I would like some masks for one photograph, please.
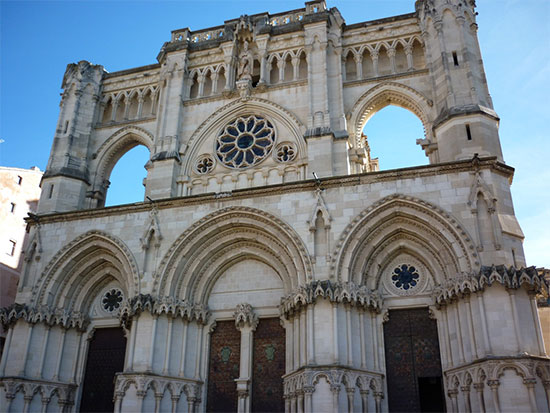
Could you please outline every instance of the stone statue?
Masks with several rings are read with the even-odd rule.
[[[251,80],[252,78],[251,74],[253,62],[252,52],[249,50],[249,46],[248,41],[244,41],[243,49],[239,57],[239,64],[237,74],[237,80]]]

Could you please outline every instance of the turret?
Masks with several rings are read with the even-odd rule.
[[[39,205],[39,212],[60,212],[82,208],[89,182],[89,176],[87,164],[89,146],[93,125],[96,119],[101,86],[104,70],[101,65],[93,65],[86,61],[81,61],[77,64],[68,64],[62,83],[63,92],[60,107],[60,113],[50,156],[47,167],[42,180],[42,193]]]
[[[426,61],[432,76],[436,109],[438,114],[433,126],[439,149],[439,157],[441,162],[472,158],[476,153],[480,156],[496,156],[502,161],[502,154],[498,134],[499,119],[493,108],[486,81],[477,35],[475,4],[474,0],[420,0],[415,3],[425,45]]]

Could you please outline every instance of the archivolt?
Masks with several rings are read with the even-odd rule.
[[[343,282],[353,281],[357,284],[363,284],[368,276],[372,277],[369,281],[369,288],[376,288],[381,269],[401,251],[405,251],[425,263],[435,274],[438,278],[437,282],[441,283],[443,278],[451,277],[463,272],[469,273],[479,266],[474,250],[474,244],[464,228],[449,214],[433,204],[408,196],[394,194],[377,202],[365,210],[348,225],[340,237],[333,259],[336,279]]]
[[[180,299],[185,299],[198,303],[205,301],[216,279],[225,268],[241,260],[251,258],[262,262],[272,267],[282,279],[286,294],[310,280],[312,275],[312,265],[306,248],[302,241],[292,228],[278,218],[259,210],[245,207],[230,207],[215,212],[205,217],[193,225],[178,238],[165,256],[160,267],[160,274],[156,279],[153,289],[154,295],[169,296]]]
[[[350,113],[349,132],[351,137],[354,137],[353,145],[356,145],[361,136],[362,130],[369,119],[378,111],[391,104],[407,109],[414,113],[421,121],[423,125],[426,138],[431,139],[431,123],[434,117],[433,110],[433,102],[414,89],[408,86],[394,82],[383,82],[373,87],[361,96],[355,104]]]
[[[113,134],[99,147],[92,157],[97,160],[96,172],[94,178],[94,182],[99,185],[106,179],[107,179],[116,163],[124,154],[134,147],[140,144],[146,146],[152,153],[154,141],[153,135],[145,129],[135,126],[126,126]]]
[[[306,130],[304,126],[292,112],[273,102],[263,99],[254,97],[250,97],[245,101],[238,99],[218,109],[203,122],[195,131],[189,140],[188,145],[190,151],[186,158],[185,164],[183,170],[184,175],[190,175],[193,167],[193,163],[198,155],[197,151],[199,150],[201,143],[210,137],[214,136],[225,123],[240,115],[249,114],[265,115],[269,117],[277,123],[285,125],[292,133],[298,146],[298,153],[307,154],[307,148],[303,136]]]
[[[139,293],[139,280],[138,269],[135,259],[130,251],[120,239],[100,231],[90,231],[76,238],[57,253],[49,263],[34,288],[31,303],[35,306],[45,305],[54,308],[61,308],[74,311],[85,311],[93,292],[97,290],[98,285],[103,285],[114,278],[125,292],[126,296],[133,296]]]

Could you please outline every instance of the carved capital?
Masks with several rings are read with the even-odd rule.
[[[237,329],[241,329],[245,327],[251,327],[254,332],[258,324],[259,320],[256,314],[255,314],[251,305],[246,303],[242,303],[237,305],[236,309],[233,315],[235,319],[235,324]]]

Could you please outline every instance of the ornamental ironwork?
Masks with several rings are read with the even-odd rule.
[[[252,115],[248,116],[241,116],[226,125],[219,135],[216,141],[216,153],[219,160],[226,166],[230,168],[243,169],[257,164],[264,160],[270,153],[275,142],[275,130],[272,124],[266,119],[260,116]]]

